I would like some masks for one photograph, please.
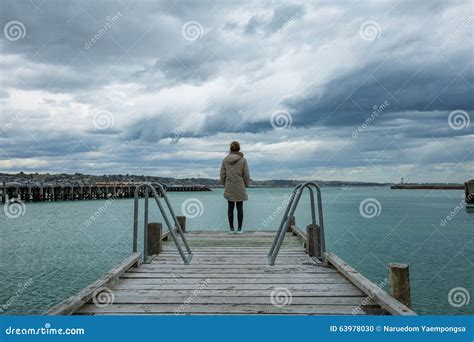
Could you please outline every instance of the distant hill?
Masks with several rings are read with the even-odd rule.
[[[15,174],[0,173],[0,182],[17,182],[24,183],[31,182],[72,183],[117,182],[157,182],[169,185],[204,185],[212,188],[221,187],[220,180],[216,179],[202,178],[186,178],[176,179],[178,178],[123,174],[111,175],[92,175],[79,173],[71,174],[48,174],[50,173],[42,174],[36,173],[28,174],[23,172]],[[293,180],[277,179],[275,180],[252,181],[252,187],[293,187],[305,180]],[[391,184],[385,183],[346,181],[324,181],[312,180],[323,186],[332,186],[336,187],[349,186],[388,186]]]

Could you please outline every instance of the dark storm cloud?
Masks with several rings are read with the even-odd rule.
[[[380,65],[371,65],[333,80],[323,89],[316,89],[315,92],[284,100],[282,104],[293,114],[295,125],[307,126],[312,125],[343,126],[358,124],[367,118],[373,111],[373,107],[388,101],[389,103],[381,118],[387,119],[392,118],[389,113],[397,113],[410,112],[410,117],[417,116],[420,120],[433,111],[451,111],[456,108],[462,108],[467,111],[474,111],[474,99],[473,95],[474,75],[472,69],[467,68],[464,74],[460,75],[452,71],[446,63],[441,62],[423,66],[417,65],[401,66],[394,58]],[[446,121],[445,117],[438,115],[439,121]],[[461,135],[466,132],[457,132]]]
[[[134,158],[139,154],[143,170],[152,172],[165,164],[182,170],[185,164],[203,168],[230,139],[245,139],[249,146],[257,146],[253,152],[257,169],[273,172],[272,166],[263,165],[274,155],[292,159],[292,165],[308,172],[317,165],[346,168],[379,165],[396,168],[401,165],[416,165],[420,153],[425,164],[443,163],[451,159],[472,161],[472,123],[463,129],[454,129],[448,125],[448,113],[457,109],[465,111],[474,122],[474,72],[472,60],[472,5],[467,1],[392,2],[352,1],[334,3],[290,2],[157,1],[148,2],[98,1],[51,1],[37,2],[5,0],[1,4],[0,23],[2,28],[12,20],[20,20],[26,27],[26,36],[19,41],[0,40],[0,102],[2,106],[0,131],[1,159],[5,168],[14,169],[17,161],[27,170],[30,157],[37,166],[50,160],[52,169],[73,170],[74,166],[61,164],[61,156],[94,171],[135,169]],[[271,124],[271,114],[278,110],[287,110],[291,117],[291,127],[278,132]],[[111,113],[113,125],[98,130],[92,124],[92,117],[101,109]],[[361,25],[370,20],[381,28],[375,40],[364,39],[359,32]],[[182,29],[186,22],[198,22],[203,28],[196,40],[184,39]],[[385,102],[389,103],[377,117],[354,138],[353,133]],[[291,145],[296,152],[287,153],[286,146]],[[23,113],[21,120],[16,117],[18,111]]]
[[[300,5],[286,5],[282,6],[279,6],[274,9],[271,18],[269,19],[264,18],[262,15],[253,15],[245,26],[244,31],[247,34],[252,34],[257,33],[258,30],[262,30],[265,35],[270,35],[276,32],[284,27],[289,21],[294,20],[304,14],[304,6]]]

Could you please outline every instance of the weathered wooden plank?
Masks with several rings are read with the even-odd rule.
[[[200,272],[217,273],[249,273],[272,274],[296,274],[302,272],[306,273],[331,274],[337,273],[337,271],[333,269],[328,269],[312,266],[298,266],[290,267],[292,266],[281,267],[285,265],[280,265],[280,268],[276,269],[270,266],[252,265],[231,265],[235,267],[228,267],[221,265],[211,265],[217,267],[207,267],[204,265],[195,265],[193,268],[188,265],[181,267],[178,266],[174,267],[168,267],[169,265],[152,265],[146,268],[144,267],[130,269],[128,273],[180,273],[184,274]]]
[[[257,270],[258,269],[265,269],[269,268],[283,270],[293,267],[309,269],[321,269],[327,271],[338,272],[333,268],[325,268],[317,264],[301,265],[279,265],[279,264],[272,266],[262,264],[246,265],[237,264],[233,265],[219,264],[208,265],[196,264],[196,265],[192,263],[188,265],[178,264],[164,264],[153,262],[148,264],[141,265],[140,269],[155,269],[159,270],[176,269],[200,269],[204,268],[211,269],[220,269],[224,268],[229,269],[236,269],[245,268]]]
[[[130,268],[140,262],[140,254],[136,253],[133,253],[120,264],[108,272],[96,281],[85,288],[77,294],[72,296],[60,303],[54,306],[44,313],[47,315],[67,315],[72,313],[92,298],[94,292],[103,287],[109,287],[124,273]]]
[[[204,281],[199,284],[188,284],[184,283],[166,284],[157,283],[148,281],[149,282],[130,282],[118,283],[114,285],[114,289],[126,287],[130,288],[169,290],[196,290],[196,288],[202,285],[206,291],[217,290],[219,291],[224,290],[234,290],[238,291],[251,290],[268,290],[269,293],[277,287],[283,287],[291,292],[294,291],[328,291],[337,287],[340,286],[345,289],[353,284],[346,281],[341,281],[329,283],[301,284],[286,284],[283,282],[279,282],[275,284],[240,284],[237,282],[233,284],[229,283],[224,284],[220,283],[214,283],[211,281]]]
[[[93,305],[87,304],[78,312],[84,314],[107,314],[122,313],[133,314],[137,313],[150,314],[244,314],[273,314],[280,315],[284,314],[299,315],[345,315],[352,314],[353,306],[344,306],[340,305],[334,306],[329,305],[325,306],[321,305],[287,305],[282,307],[278,307],[273,305],[240,305],[236,306],[232,305],[178,305],[142,304],[120,304],[101,307],[97,307]],[[366,315],[362,310],[357,314]]]
[[[271,245],[272,241],[265,242],[257,241],[249,241],[245,243],[242,243],[238,241],[220,241],[210,240],[208,241],[202,241],[201,243],[195,242],[190,242],[189,245],[193,248],[199,248],[212,245],[212,246],[229,247],[240,246],[242,245],[248,247],[265,247],[269,249]],[[284,248],[291,247],[300,246],[300,242],[296,241],[292,241],[288,242],[283,242],[282,247]]]
[[[232,251],[226,252],[216,252],[208,251],[202,252],[196,249],[193,249],[193,254],[196,255],[211,257],[224,255],[225,256],[231,256],[238,257],[244,255],[248,255],[250,254],[254,256],[265,257],[268,255],[268,251],[262,252],[252,252],[248,251],[236,252]],[[302,250],[297,252],[282,252],[277,255],[284,257],[288,256],[303,257],[306,255]],[[179,254],[176,252],[165,251],[162,255],[172,256],[177,257]]]
[[[346,278],[338,276],[324,277],[284,278],[286,277],[276,278],[267,278],[263,277],[247,278],[204,278],[200,277],[192,278],[173,277],[165,278],[153,278],[149,279],[145,278],[122,278],[118,281],[123,281],[127,283],[133,283],[138,281],[142,284],[148,283],[153,284],[192,284],[199,285],[209,279],[215,284],[273,284],[276,286],[282,286],[294,284],[306,284],[343,283],[345,284],[350,283]]]
[[[204,236],[208,235],[213,236],[217,235],[228,236],[235,236],[236,238],[240,238],[244,237],[248,235],[265,236],[270,236],[274,237],[275,236],[275,232],[271,231],[256,231],[251,230],[247,231],[244,231],[243,234],[234,234],[236,233],[231,234],[228,230],[216,229],[212,230],[207,230],[195,231],[193,230],[187,231],[187,235],[192,236]]]
[[[201,248],[194,248],[193,254],[208,254],[212,255],[233,254],[240,255],[245,254],[268,255],[269,249],[267,248],[257,250],[253,248],[241,249],[233,249],[233,247],[229,247],[227,250],[222,248],[218,249],[211,250],[213,249]],[[296,250],[291,249],[291,250],[284,249],[280,250],[279,254],[290,254],[305,255],[305,252],[303,248]],[[164,249],[163,251],[169,255],[176,255],[180,253],[175,249]]]
[[[145,296],[141,295],[137,295],[130,291],[114,291],[114,304],[181,304],[189,300],[189,297],[183,296],[159,296],[149,295]],[[353,297],[292,297],[291,302],[292,305],[341,305],[359,307],[367,297],[357,296]],[[231,304],[236,305],[249,304],[254,305],[271,304],[271,296],[265,296],[244,297],[238,296],[212,297],[203,297],[197,296],[193,298],[192,303],[195,304]],[[370,307],[378,306],[378,304],[369,301],[369,303],[365,306]]]
[[[351,284],[316,284],[312,289],[296,289],[290,293],[294,296],[358,296],[362,296],[363,292],[358,289]],[[112,290],[145,290],[156,291],[157,294],[166,295],[172,293],[175,295],[192,295],[196,291],[196,287],[191,285],[189,289],[163,289],[161,284],[134,284],[122,283],[120,284],[114,284]],[[204,282],[199,292],[199,296],[269,296],[273,288],[271,289],[246,289],[242,290],[234,289],[208,289]]]
[[[200,246],[194,246],[193,252],[212,253],[220,253],[222,254],[226,252],[235,253],[243,252],[268,254],[270,247],[265,245],[263,246],[248,246],[239,248],[239,247],[233,245],[227,246],[223,246],[221,245],[216,247]],[[285,252],[293,252],[300,253],[305,251],[301,248],[295,249],[294,246],[284,246],[286,247],[281,249],[282,253]],[[166,245],[166,243],[163,247],[163,251],[166,252],[176,253],[177,251],[175,247],[171,245]]]
[[[225,254],[217,255],[202,255],[193,253],[193,261],[198,260],[205,262],[210,261],[244,261],[248,260],[259,261],[263,264],[267,264],[268,262],[267,255],[262,254],[258,255],[249,255],[245,254],[239,255],[223,255]],[[284,260],[294,262],[295,264],[304,262],[312,260],[305,255],[299,255],[293,256],[289,255],[284,257]],[[162,260],[167,261],[180,260],[179,256],[173,255],[161,254],[154,259],[158,262]]]
[[[235,258],[201,258],[198,256],[194,259],[193,257],[193,265],[214,265],[218,264],[225,265],[265,265],[266,258],[248,258],[243,259]],[[314,262],[312,263],[310,259],[302,258],[297,259],[293,258],[287,258],[281,262],[280,265],[295,265],[307,263],[313,265],[319,265]],[[180,264],[184,265],[183,262],[176,258],[165,258],[155,257],[154,261],[157,264],[174,264],[178,265]]]
[[[379,287],[363,276],[339,257],[332,253],[325,253],[326,260],[338,270],[356,286],[373,299],[384,309],[393,315],[416,315],[416,313],[409,308],[392,297]]]
[[[241,252],[233,252],[233,251],[225,253],[226,252],[202,252],[198,250],[194,249],[192,254],[196,256],[207,257],[212,257],[227,256],[236,258],[244,256],[261,257],[266,258],[268,254],[266,253],[269,251],[261,252],[250,252],[245,251]],[[302,251],[298,252],[283,252],[279,253],[279,257],[304,257],[307,255]],[[165,252],[167,256],[178,257],[180,255],[176,252]]]
[[[264,274],[253,274],[243,277],[221,277],[219,278],[215,277],[211,278],[216,282],[223,282],[227,281],[232,282],[238,282],[244,284],[253,280],[261,282],[270,282],[279,279],[283,281],[288,281],[289,283],[302,284],[307,284],[316,283],[319,281],[328,281],[341,279],[345,280],[346,278],[341,276],[338,272],[332,273],[316,273],[309,276],[297,276],[289,275],[284,273],[280,274],[275,274],[268,277]],[[120,281],[132,281],[132,279],[150,279],[149,282],[159,282],[163,281],[165,283],[167,279],[172,280],[193,282],[197,279],[212,279],[210,278],[205,278],[206,274],[178,273],[180,272],[163,273],[168,276],[162,277],[157,277],[145,278],[139,276],[148,273],[143,273],[137,272],[133,278],[124,278]],[[220,274],[218,272],[211,274]],[[159,272],[154,274],[160,274]]]
[[[246,265],[249,266],[259,266],[263,265],[257,261],[250,261],[250,260],[246,262],[241,262],[235,261],[237,262],[228,263],[220,261],[213,262],[209,262],[209,264],[213,266],[224,267],[227,265],[234,266],[238,268],[245,267]],[[160,265],[174,267],[178,267],[184,263],[179,263],[179,261],[162,261],[161,260]],[[290,262],[283,262],[279,264],[282,266],[287,266],[296,265]],[[202,262],[196,262],[192,265],[197,266],[203,266],[207,264],[203,262]],[[308,264],[318,266],[318,264],[311,264],[309,261]]]
[[[266,233],[259,232],[255,232],[239,234],[222,233],[222,232],[206,234],[202,233],[187,232],[186,236],[193,240],[206,239],[226,239],[239,240],[264,239],[272,239],[275,237],[275,233],[270,234]],[[294,238],[291,233],[288,233],[284,236],[286,237],[295,239]]]
[[[274,278],[281,278],[281,274],[267,274],[263,275],[259,273],[247,273],[243,274],[235,273],[206,273],[200,272],[202,273],[181,274],[179,273],[169,274],[156,273],[151,277],[156,278],[173,278],[171,277],[180,278],[207,278],[211,279],[216,278],[238,279],[247,278],[253,279],[258,278],[265,278],[269,279]],[[301,278],[302,279],[311,279],[315,275],[312,273],[293,275],[292,274],[291,279]],[[136,277],[134,276],[128,277],[128,272],[127,277],[129,278]],[[136,276],[137,277],[144,277],[142,276]]]
[[[227,241],[243,242],[250,241],[270,241],[275,237],[271,236],[262,236],[248,235],[244,237],[239,237],[239,235],[217,236],[188,236],[190,241]],[[300,240],[294,237],[288,236],[288,240],[286,241],[293,242],[300,242]]]
[[[298,239],[302,241],[300,242],[306,243],[307,241],[307,237],[305,233],[298,227],[296,225],[292,225],[291,227],[290,225],[291,232],[295,234]],[[287,238],[287,235],[286,234],[285,239]]]
[[[268,253],[269,247],[265,246],[257,247],[253,247],[231,246],[223,246],[219,247],[211,246],[205,246],[203,247],[196,247],[195,250],[204,251],[218,251],[216,252],[225,251],[260,251]],[[176,251],[175,245],[171,243],[164,243],[163,251]],[[283,248],[279,251],[302,251],[301,245],[297,247],[293,247]]]
[[[241,276],[243,277],[247,276],[256,277],[280,277],[288,279],[299,278],[316,279],[320,275],[333,275],[342,278],[337,272],[331,272],[305,271],[301,271],[292,273],[286,272],[288,273],[277,272],[272,270],[258,271],[251,271],[243,270],[239,272],[230,272],[225,270],[221,271],[203,270],[198,270],[192,272],[191,270],[183,271],[178,270],[171,272],[128,272],[122,276],[124,277],[133,278],[162,278],[177,277],[184,278],[196,276],[201,277],[215,277],[219,276],[222,278],[233,278]]]

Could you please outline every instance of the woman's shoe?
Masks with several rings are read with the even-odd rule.
[[[242,234],[242,229],[238,229],[237,232],[237,234]]]

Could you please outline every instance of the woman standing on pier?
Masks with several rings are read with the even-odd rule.
[[[220,177],[221,181],[224,186],[224,196],[228,202],[228,218],[231,232],[234,232],[234,207],[237,206],[238,228],[238,232],[240,233],[242,229],[243,215],[243,201],[247,201],[248,197],[246,191],[246,187],[250,186],[250,177],[248,165],[243,153],[240,152],[240,143],[234,140],[230,145],[230,152],[224,159],[221,166]]]

